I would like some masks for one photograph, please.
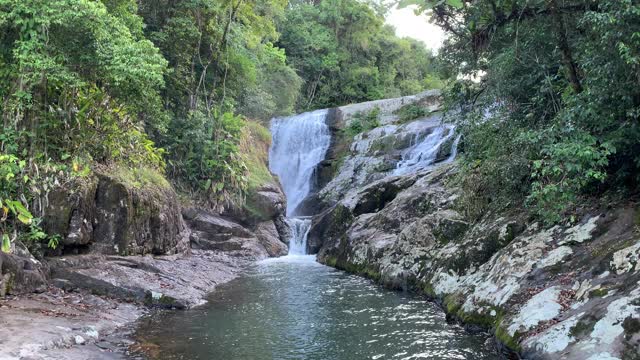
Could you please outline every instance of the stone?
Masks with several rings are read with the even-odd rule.
[[[70,281],[66,279],[55,278],[51,280],[51,285],[55,287],[63,290],[67,292],[69,292],[74,291],[77,287]]]
[[[31,293],[39,291],[47,286],[47,279],[49,275],[49,269],[48,264],[38,260],[29,254],[24,256],[20,256],[0,252],[0,297],[10,294],[14,295],[27,293]]]
[[[253,212],[255,212],[260,220],[270,220],[286,212],[286,199],[280,186],[273,184],[264,184],[249,196],[251,197],[247,201],[251,207]]]
[[[61,247],[67,246],[74,247],[86,245],[90,243],[93,237],[93,225],[95,214],[95,196],[98,182],[97,177],[90,177],[85,179],[77,179],[66,185],[58,187],[51,191],[49,195],[43,218],[43,227],[47,233],[54,234],[58,234],[62,236]]]
[[[79,335],[75,335],[74,338],[74,340],[75,344],[80,345],[85,345],[86,341],[83,337]]]
[[[182,213],[184,218],[192,230],[199,231],[207,237],[214,238],[228,238],[232,237],[249,238],[255,236],[252,232],[241,225],[229,219],[201,209],[191,208],[183,209]]]
[[[280,215],[273,220],[275,226],[279,236],[280,241],[281,241],[288,246],[291,239],[293,235],[293,232],[284,215]]]
[[[43,217],[43,226],[48,233],[61,235],[62,239],[57,250],[48,252],[53,254],[94,252],[94,253],[127,255],[144,254],[167,254],[188,250],[188,241],[176,194],[169,184],[142,185],[137,183],[130,183],[118,177],[116,173],[131,170],[123,169],[109,169],[90,177],[76,180],[54,190],[49,196],[49,202]]]
[[[266,221],[258,224],[256,230],[255,234],[259,242],[263,245],[270,257],[275,257],[287,255],[288,251],[288,247],[285,243],[280,240],[280,237],[276,227],[273,221]]]

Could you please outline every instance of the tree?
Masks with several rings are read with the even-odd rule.
[[[425,88],[426,80],[435,72],[431,65],[433,56],[420,42],[396,38],[393,28],[384,25],[383,11],[376,11],[366,3],[354,0],[325,0],[319,3],[299,2],[291,5],[280,24],[279,28],[282,35],[277,44],[286,50],[289,62],[304,80],[302,92],[298,105],[299,110],[327,107],[415,93]]]
[[[464,133],[467,164],[476,172],[483,174],[487,182],[500,178],[501,185],[494,189],[495,198],[521,199],[526,197],[533,210],[546,220],[552,222],[561,220],[583,194],[591,194],[625,184],[634,190],[638,182],[632,174],[638,171],[639,159],[636,155],[640,141],[638,126],[640,99],[637,83],[639,78],[640,28],[637,18],[640,8],[636,1],[565,1],[549,0],[527,1],[522,0],[500,1],[430,1],[403,1],[420,5],[421,11],[431,11],[432,19],[450,34],[441,55],[443,60],[460,79],[450,90],[452,104],[471,110],[480,100],[482,111],[470,111],[460,122]],[[480,83],[464,80],[482,74]],[[487,116],[486,106],[491,109]]]

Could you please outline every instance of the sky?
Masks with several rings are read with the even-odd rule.
[[[410,37],[424,42],[428,48],[437,51],[440,47],[444,38],[444,32],[437,26],[429,23],[426,15],[417,16],[414,12],[415,6],[402,9],[392,8],[387,16],[386,23],[393,25],[396,29],[396,34],[401,37]]]

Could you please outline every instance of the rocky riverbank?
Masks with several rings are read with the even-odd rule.
[[[286,254],[290,230],[284,219],[286,200],[276,180],[257,186],[251,194],[251,211],[231,208],[221,215],[200,207],[180,205],[172,187],[160,175],[111,171],[76,181],[51,193],[44,222],[45,228],[62,236],[58,248],[35,256],[23,245],[15,243],[10,254],[0,253],[0,359],[117,359],[128,351],[131,343],[126,334],[136,320],[150,309],[186,309],[206,303],[204,298],[219,285],[233,279],[248,265],[257,260]]]
[[[378,127],[343,140],[343,145],[333,143],[328,158],[332,172],[306,201],[319,215],[314,216],[308,239],[308,251],[318,254],[318,260],[325,264],[369,277],[391,288],[418,291],[440,303],[451,319],[461,322],[471,329],[482,329],[492,332],[507,357],[533,359],[637,359],[640,352],[640,240],[638,202],[613,194],[603,199],[584,199],[583,205],[574,216],[553,227],[546,226],[532,219],[524,208],[516,206],[499,211],[476,214],[467,207],[473,203],[456,183],[457,165],[451,163],[451,153],[455,154],[453,137],[446,138],[437,110],[437,93],[422,99],[394,99],[375,104],[359,104],[353,108],[365,113],[379,107],[382,121]],[[409,103],[421,105],[428,116],[406,122],[394,115],[400,106]],[[338,135],[356,117],[356,113],[338,111],[332,122]],[[421,150],[417,157],[425,166],[406,169],[408,161],[421,141],[433,148]],[[428,141],[435,133],[442,141]]]
[[[0,311],[3,324],[0,333],[2,344],[0,351],[0,359],[116,359],[131,343],[125,335],[133,322],[152,308],[184,309],[204,303],[204,297],[219,285],[236,277],[254,258],[234,256],[220,251],[193,250],[190,254],[180,254],[164,256],[110,256],[80,255],[51,259],[50,263],[53,270],[51,283],[42,292],[10,296],[0,302]]]
[[[454,165],[444,165],[416,174],[384,178],[362,189],[355,189],[334,205],[315,218],[309,236],[309,243],[319,249],[318,260],[325,264],[370,277],[392,288],[411,289],[421,292],[438,301],[449,315],[469,326],[491,331],[508,356],[534,359],[635,359],[640,351],[640,270],[637,266],[640,250],[637,203],[633,201],[597,201],[582,210],[580,216],[573,221],[549,228],[528,220],[525,212],[517,210],[498,214],[487,214],[477,223],[466,219],[460,206],[461,190],[449,182],[457,171]]]

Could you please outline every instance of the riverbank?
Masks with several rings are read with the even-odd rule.
[[[128,257],[79,255],[50,260],[54,276],[49,287],[41,293],[10,296],[0,301],[0,310],[3,325],[0,329],[0,360],[24,359],[56,359],[73,360],[96,359],[120,359],[131,343],[127,334],[131,325],[152,307],[183,309],[204,304],[206,295],[214,291],[216,287],[233,279],[248,265],[262,257],[249,254],[206,250],[193,250],[189,253],[165,256],[132,256]]]
[[[487,214],[475,223],[462,215],[461,199],[465,196],[452,180],[457,170],[456,165],[444,165],[427,171],[382,179],[362,188],[355,188],[336,204],[315,218],[309,234],[309,243],[319,247],[318,260],[325,264],[369,277],[392,288],[417,290],[440,302],[449,316],[469,326],[491,331],[500,344],[517,358],[538,359],[634,359],[640,348],[640,316],[638,203],[634,199],[601,198],[585,204],[573,220],[551,227],[532,221],[522,209]]]

